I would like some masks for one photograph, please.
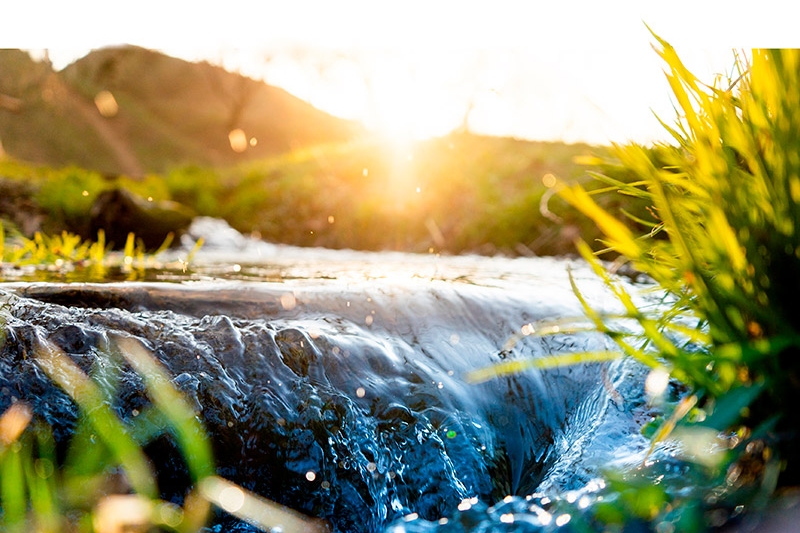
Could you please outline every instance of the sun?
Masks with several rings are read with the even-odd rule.
[[[454,65],[441,55],[416,52],[354,52],[332,53],[329,57],[322,53],[310,60],[308,55],[290,54],[275,58],[261,68],[263,80],[283,88],[320,109],[340,117],[361,122],[367,130],[385,139],[401,143],[444,135],[460,126],[470,106],[470,98],[459,78],[465,78],[464,71],[453,71]]]
[[[452,101],[448,103],[434,83],[407,72],[388,71],[381,69],[374,73],[369,86],[369,107],[364,119],[365,126],[380,136],[396,143],[403,143],[443,135],[458,127],[459,117],[450,108],[454,108]]]

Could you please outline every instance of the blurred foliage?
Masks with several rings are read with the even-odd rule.
[[[88,239],[89,209],[100,191],[121,186],[143,197],[180,202],[201,215],[223,218],[242,233],[258,235],[268,241],[304,246],[422,252],[559,255],[573,253],[572,238],[580,232],[590,239],[601,236],[597,229],[550,191],[556,175],[579,180],[593,188],[585,169],[576,159],[599,162],[589,169],[602,170],[601,157],[608,154],[606,148],[577,144],[532,142],[506,138],[487,137],[461,133],[403,145],[367,140],[314,147],[229,168],[213,168],[194,165],[176,168],[162,176],[150,174],[138,180],[125,177],[111,178],[75,167],[53,169],[0,159],[0,186],[25,183],[27,191],[16,191],[18,200],[27,196],[42,218],[41,231],[52,234],[66,230]],[[624,218],[621,208],[643,211],[630,201],[621,203],[611,195],[604,206]],[[0,214],[12,222],[13,206],[4,209],[0,200]]]
[[[30,355],[39,369],[66,393],[80,411],[69,439],[57,438],[52,427],[24,402],[16,402],[0,415],[0,529],[11,533],[28,531],[116,533],[122,531],[173,531],[183,533],[199,531],[207,524],[213,503],[223,509],[230,508],[230,493],[248,504],[229,511],[267,531],[281,523],[287,533],[303,531],[323,532],[327,529],[321,524],[281,508],[215,475],[212,446],[195,411],[173,385],[162,367],[138,341],[129,337],[109,335],[107,346],[98,346],[98,359],[87,375],[66,352],[42,339]],[[145,453],[146,446],[160,437],[172,441],[187,469],[187,491],[179,501],[163,501],[159,495],[158,477]],[[129,366],[141,377],[149,403],[140,411],[125,416],[114,407],[122,366]]]

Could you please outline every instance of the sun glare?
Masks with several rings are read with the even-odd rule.
[[[475,88],[467,81],[470,67],[448,55],[413,52],[399,53],[383,51],[377,52],[334,52],[312,56],[302,49],[272,57],[239,64],[237,68],[249,74],[261,77],[268,83],[282,87],[318,108],[337,116],[361,122],[370,131],[387,140],[400,143],[443,135],[460,126],[469,110]]]
[[[452,116],[448,116],[446,103],[441,101],[441,92],[430,81],[409,68],[405,73],[381,68],[374,73],[368,87],[370,101],[365,124],[368,129],[394,142],[400,143],[442,135],[453,129],[457,124]]]

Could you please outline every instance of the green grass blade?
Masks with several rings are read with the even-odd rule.
[[[106,401],[103,392],[64,354],[54,346],[43,344],[38,347],[35,356],[42,369],[71,397],[75,400],[99,436],[114,455],[125,472],[130,483],[136,492],[154,499],[157,494],[154,475],[147,459],[138,445],[132,438]]]
[[[528,358],[502,362],[483,368],[468,372],[465,376],[466,381],[473,384],[480,383],[499,377],[517,374],[530,369],[545,370],[573,366],[581,364],[604,362],[619,359],[623,354],[619,351],[589,351],[585,352],[559,354],[536,358]]]
[[[148,394],[168,422],[176,437],[193,479],[197,481],[214,474],[214,465],[210,442],[195,412],[171,383],[168,375],[147,350],[136,340],[130,337],[114,336],[113,341],[116,346],[116,352],[129,363],[144,380]]]

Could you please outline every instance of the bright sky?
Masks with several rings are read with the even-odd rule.
[[[587,141],[593,143],[634,140],[645,142],[665,137],[652,112],[671,122],[674,114],[660,60],[650,46],[653,40],[644,23],[676,46],[687,65],[704,79],[712,82],[714,73],[730,72],[734,48],[792,45],[795,21],[776,0],[754,2],[705,0],[660,2],[640,0],[573,1],[535,0],[440,1],[326,0],[230,0],[212,3],[162,0],[101,2],[96,0],[60,1],[27,0],[0,8],[4,21],[0,47],[47,49],[58,68],[98,47],[127,43],[153,48],[191,60],[206,59],[281,87],[333,114],[359,120],[374,130],[398,136],[422,137],[443,134],[465,123],[471,131],[541,140]]]

